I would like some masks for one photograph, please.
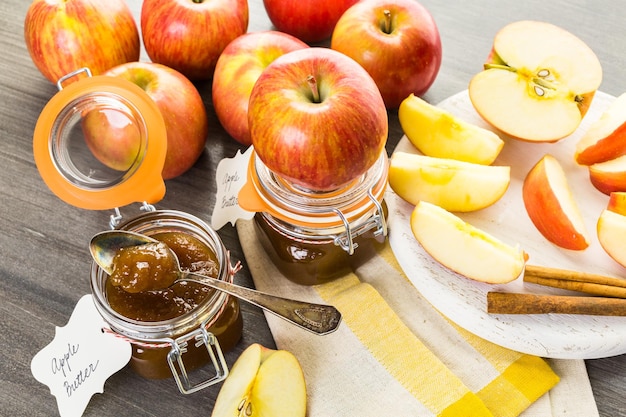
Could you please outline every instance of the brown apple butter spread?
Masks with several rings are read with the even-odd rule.
[[[141,245],[120,250],[114,261],[115,269],[107,284],[106,290],[109,303],[114,310],[128,318],[141,321],[160,321],[174,318],[192,310],[210,294],[216,292],[212,288],[194,283],[179,282],[170,287],[174,280],[171,276],[176,267],[174,258],[163,255],[163,248],[169,247],[176,255],[183,270],[209,276],[216,278],[219,270],[219,264],[210,248],[197,239],[190,235],[178,232],[166,232],[151,236],[167,247],[156,245]],[[151,263],[151,267],[140,267],[145,263]]]

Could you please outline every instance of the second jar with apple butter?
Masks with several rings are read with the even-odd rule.
[[[387,212],[383,198],[387,183],[388,159],[384,151],[373,166],[365,173],[344,186],[330,192],[317,192],[303,189],[274,174],[253,154],[249,168],[248,179],[265,208],[254,215],[254,222],[257,235],[270,258],[283,275],[293,282],[304,285],[321,284],[335,279],[373,255],[377,246],[385,241],[387,234],[386,218]]]

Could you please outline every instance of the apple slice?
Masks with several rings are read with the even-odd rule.
[[[304,417],[306,413],[307,394],[303,372],[297,359],[291,352],[284,350],[272,350],[258,344],[252,344],[242,353],[233,366],[219,393],[211,417],[253,416],[291,417]]]
[[[603,210],[598,219],[597,224],[597,233],[598,239],[602,247],[610,257],[626,268],[626,246],[624,243],[626,239],[626,192],[615,192],[610,194],[609,201],[606,209]]]
[[[432,105],[411,93],[399,106],[398,115],[401,126],[409,141],[422,153],[429,156],[454,159],[469,162],[488,165],[492,164],[502,149],[504,143],[497,134],[491,131],[461,120],[445,110]]]
[[[426,201],[440,206],[447,210],[457,212],[466,212],[478,210],[490,206],[502,197],[510,184],[510,166],[503,166],[483,165],[443,158],[438,158],[402,152],[395,152],[391,158],[388,179],[390,187],[402,198],[412,204],[416,204],[420,201]]]
[[[554,142],[574,132],[581,122],[602,80],[602,68],[596,55],[581,39],[563,29],[548,23],[536,21],[519,21],[507,25],[496,34],[491,52],[482,72],[475,75],[469,83],[469,95],[474,108],[485,120],[504,132],[518,139],[535,142]]]
[[[600,191],[605,194],[609,195],[613,192],[626,191],[626,155],[623,155],[614,159],[594,164],[589,167],[589,174],[591,183]]]
[[[576,162],[582,165],[590,165],[610,160],[622,155],[626,154],[626,93],[618,97],[601,116],[599,119],[592,123],[590,127],[576,144],[575,157]]]
[[[506,244],[489,234],[467,223],[457,216],[436,205],[421,200],[416,206],[411,215],[410,222],[412,231],[415,237],[427,253],[444,266],[470,279],[488,283],[506,283],[514,280],[521,274],[528,256],[521,250]]]
[[[540,233],[549,241],[562,248],[574,250],[582,250],[588,247],[589,241],[585,225],[582,216],[570,190],[565,173],[557,159],[547,153],[529,172],[524,180],[522,191],[523,200],[527,212],[531,220]]]

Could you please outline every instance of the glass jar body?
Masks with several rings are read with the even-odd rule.
[[[222,292],[216,291],[211,292],[190,311],[171,319],[159,321],[140,321],[126,317],[112,308],[107,297],[106,285],[108,276],[95,262],[92,266],[91,277],[92,290],[97,309],[113,331],[131,341],[132,347],[131,368],[145,378],[163,378],[175,376],[167,356],[174,353],[183,360],[186,372],[198,368],[210,362],[212,357],[207,350],[213,348],[221,358],[223,352],[233,348],[241,337],[242,323],[238,300]],[[219,265],[218,279],[232,281],[232,270],[229,263],[227,252],[217,234],[205,222],[185,212],[156,210],[148,212],[120,225],[117,229],[137,232],[150,236],[162,233],[175,232],[189,235],[203,243],[214,253]],[[201,336],[178,347],[176,340],[199,330],[203,330],[218,341],[214,347],[212,343],[201,343]]]
[[[357,246],[353,254],[349,254],[345,249],[336,244],[336,235],[326,229],[321,229],[311,233],[307,236],[298,231],[298,227],[280,220],[266,213],[256,213],[254,217],[255,230],[263,248],[279,271],[289,280],[301,285],[315,285],[329,282],[354,269],[375,255],[378,248],[384,243],[384,237],[378,236],[371,230],[353,238],[353,243]]]

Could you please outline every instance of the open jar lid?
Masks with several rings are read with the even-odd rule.
[[[42,110],[34,131],[33,144],[34,159],[41,176],[49,189],[65,202],[80,208],[96,210],[106,210],[138,202],[155,203],[161,200],[165,194],[165,185],[161,175],[167,149],[167,138],[164,120],[155,102],[138,86],[129,81],[117,77],[105,76],[91,76],[89,70],[83,69],[62,78],[57,84],[59,91]],[[88,77],[83,77],[63,88],[62,81],[81,72],[87,72]]]
[[[370,216],[377,208],[374,200],[378,202],[382,201],[387,184],[388,158],[384,150],[374,164],[363,174],[336,190],[325,192],[310,191],[293,184],[271,171],[253,152],[249,164],[246,183],[240,192],[238,200],[241,207],[249,211],[269,213],[273,216],[282,220],[299,226],[319,228],[330,228],[343,225],[345,220],[350,222]]]

